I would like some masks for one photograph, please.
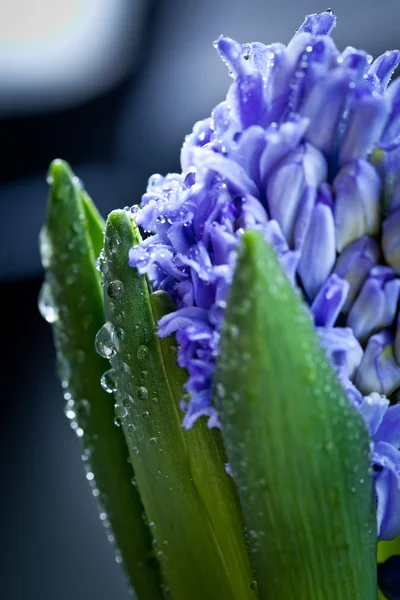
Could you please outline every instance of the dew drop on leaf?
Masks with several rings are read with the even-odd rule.
[[[38,304],[39,310],[43,318],[49,323],[53,323],[58,320],[59,316],[58,311],[55,305],[50,285],[48,282],[44,282],[41,288],[39,295]]]

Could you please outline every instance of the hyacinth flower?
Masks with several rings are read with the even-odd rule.
[[[47,220],[40,239],[46,278],[40,303],[42,313],[53,325],[61,379],[73,427],[83,443],[85,464],[112,541],[139,598],[298,599],[376,599],[379,580],[381,598],[400,599],[398,564],[400,526],[400,331],[400,90],[399,79],[389,83],[400,60],[400,52],[391,50],[374,60],[366,52],[349,47],[339,52],[330,35],[337,21],[331,11],[308,16],[289,44],[241,44],[223,36],[214,43],[233,79],[225,100],[185,138],[181,154],[182,173],[152,176],[140,204],[110,213],[105,227],[82,187],[65,163],[55,160],[50,169],[50,193]]]

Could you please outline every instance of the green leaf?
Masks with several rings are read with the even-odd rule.
[[[165,584],[174,600],[202,600],[206,598],[224,600],[254,599],[256,593],[251,587],[252,575],[244,543],[240,513],[232,485],[223,469],[223,452],[217,437],[212,433],[205,435],[204,423],[190,432],[185,432],[181,425],[182,414],[178,405],[186,375],[176,365],[176,347],[171,339],[162,341],[155,335],[156,319],[168,309],[165,295],[151,294],[147,280],[128,265],[129,248],[139,242],[140,237],[129,216],[123,211],[114,211],[108,217],[105,236],[105,261],[103,265],[107,325],[99,335],[115,344],[116,354],[110,358],[114,370],[119,399],[117,408],[129,447],[138,485],[163,571]],[[207,485],[210,498],[222,504],[213,506],[207,498]],[[225,507],[231,514],[224,514]]]
[[[102,231],[104,224],[88,196],[83,190],[67,164],[61,161],[53,161],[49,171],[50,191],[48,203],[46,224],[41,233],[41,254],[46,276],[40,299],[41,313],[52,325],[57,354],[58,368],[66,401],[66,414],[82,445],[87,476],[99,505],[103,522],[108,528],[109,540],[115,540],[118,563],[121,559],[131,583],[141,600],[162,600],[162,594],[158,564],[153,555],[151,534],[142,517],[144,511],[138,491],[132,484],[133,472],[123,434],[114,424],[114,409],[112,399],[100,386],[100,379],[109,363],[97,354],[94,347],[95,335],[104,322],[104,310],[100,274],[95,267],[95,261],[103,242]]]
[[[243,507],[261,599],[332,600],[375,600],[377,596],[376,569],[376,521],[372,477],[370,469],[369,435],[361,417],[350,404],[320,345],[308,310],[287,279],[272,249],[258,232],[247,232],[243,236],[223,327],[215,381],[215,399],[219,408],[225,446]]]

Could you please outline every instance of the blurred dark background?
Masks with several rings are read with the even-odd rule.
[[[64,417],[62,395],[55,374],[50,326],[41,319],[37,309],[37,297],[43,276],[37,248],[38,232],[44,218],[46,199],[46,172],[49,162],[57,156],[68,160],[105,217],[110,210],[139,202],[149,175],[179,169],[179,147],[195,121],[207,116],[214,105],[223,99],[230,80],[211,43],[222,33],[244,41],[288,42],[306,14],[327,9],[326,1],[311,0],[73,0],[0,0],[0,279],[3,322],[1,391],[2,397],[0,499],[1,537],[0,550],[0,597],[9,600],[127,600],[125,581],[109,547],[81,464],[79,444]],[[396,0],[334,0],[332,7],[340,21],[333,35],[339,47],[350,45],[365,48],[373,55],[400,46],[400,2]]]

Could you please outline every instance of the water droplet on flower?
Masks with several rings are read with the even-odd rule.
[[[39,310],[43,318],[49,323],[53,323],[58,320],[59,314],[54,302],[50,285],[48,282],[44,282],[42,286],[39,294],[38,305]]]
[[[112,280],[107,286],[107,294],[110,298],[114,298],[118,299],[119,298],[123,295],[124,287],[123,283],[119,280]]]
[[[115,370],[111,368],[102,375],[101,380],[101,385],[103,389],[104,390],[108,393],[112,393],[116,391],[115,374]]]

